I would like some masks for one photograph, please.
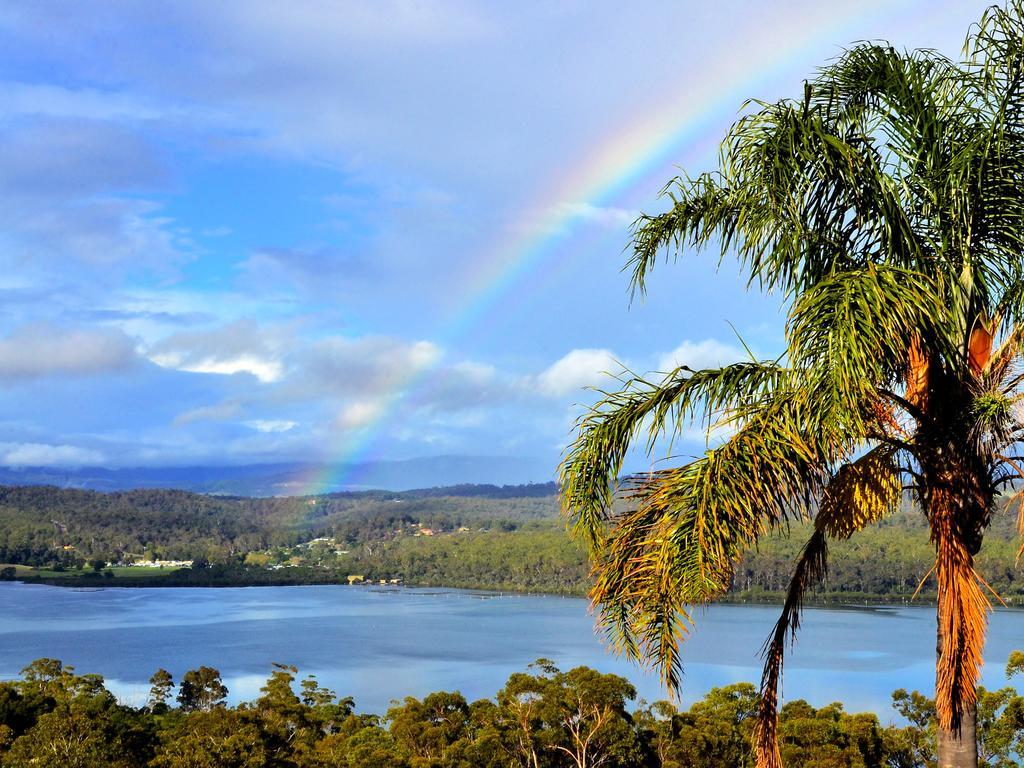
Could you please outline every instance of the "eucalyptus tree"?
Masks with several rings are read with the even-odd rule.
[[[182,678],[177,698],[180,708],[185,712],[200,711],[206,712],[224,706],[225,700],[229,691],[222,681],[220,673],[217,669],[205,666],[201,666],[197,669],[187,671]]]
[[[938,601],[936,700],[940,765],[976,765],[976,688],[991,601],[974,561],[1002,490],[1022,474],[1015,448],[1022,433],[1020,363],[1024,324],[1024,3],[988,9],[968,37],[961,61],[930,51],[900,51],[887,44],[858,43],[819,71],[797,99],[748,103],[721,145],[718,170],[674,179],[663,191],[669,210],[636,221],[630,265],[634,294],[642,294],[656,264],[708,246],[738,260],[752,287],[778,295],[786,313],[785,353],[777,359],[627,378],[582,417],[561,468],[564,507],[574,532],[589,542],[596,577],[592,595],[606,631],[629,656],[656,664],[670,688],[681,682],[680,641],[693,629],[693,608],[724,595],[743,553],[794,519],[813,519],[813,531],[797,561],[780,619],[766,644],[756,742],[758,766],[778,767],[777,708],[785,645],[799,626],[803,595],[826,576],[829,541],[846,539],[890,514],[911,491],[929,521]],[[623,462],[635,445],[653,453],[697,420],[712,433],[707,452],[688,463],[622,479]]]

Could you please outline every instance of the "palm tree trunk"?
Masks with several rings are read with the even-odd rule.
[[[991,489],[984,481],[983,462],[946,434],[921,463],[927,480],[922,499],[929,518],[932,541],[936,549],[935,575],[937,591],[936,713],[938,768],[977,768],[976,691],[982,663],[989,604],[974,570],[974,555],[978,552],[992,503]]]
[[[959,735],[942,730],[938,730],[938,768],[978,768],[978,756],[976,738],[976,718],[973,706],[970,712],[964,714]]]
[[[976,726],[976,706],[972,706],[962,713],[959,733],[945,730],[939,725],[937,729],[937,742],[938,768],[978,768],[978,756]],[[941,625],[940,623],[937,640],[937,655],[942,653],[942,645]]]

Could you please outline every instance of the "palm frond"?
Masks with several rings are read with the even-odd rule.
[[[634,297],[645,293],[647,278],[661,254],[666,258],[686,247],[701,249],[717,235],[729,240],[736,229],[742,208],[731,197],[730,192],[719,175],[708,173],[693,179],[679,177],[670,182],[662,191],[661,196],[671,201],[670,211],[655,215],[642,215],[633,223],[633,255],[625,266],[631,273],[631,289]]]
[[[992,352],[984,372],[992,382],[1001,384],[1005,383],[1012,366],[1021,354],[1021,345],[1024,340],[1024,325],[1014,325]]]
[[[941,299],[933,281],[922,275],[897,267],[869,265],[865,268],[844,271],[824,280],[802,294],[789,312],[787,339],[791,365],[798,370],[817,371],[822,383],[843,406],[842,411],[856,417],[859,412],[852,404],[871,401],[871,388],[895,384],[907,368],[907,357],[922,333],[928,334],[933,344],[942,344],[941,335],[936,329],[942,325]]]
[[[827,538],[847,539],[856,532],[879,521],[897,509],[902,495],[899,466],[896,461],[897,449],[890,445],[881,445],[869,451],[855,461],[841,466],[823,491],[821,504],[815,519],[814,531],[802,550],[789,585],[781,615],[763,649],[764,665],[755,741],[758,768],[782,768],[777,739],[778,702],[786,644],[795,640],[800,624],[804,596],[807,590],[822,582],[827,574]]]
[[[705,413],[704,426],[710,426],[711,414],[749,407],[769,396],[779,385],[788,372],[775,361],[737,363],[719,368],[695,371],[683,366],[669,373],[658,384],[637,376],[627,380],[620,391],[606,394],[577,421],[575,438],[560,467],[562,509],[575,534],[594,545],[601,537],[605,521],[611,510],[623,463],[632,444],[642,435],[646,435],[646,448],[650,454],[660,437],[675,437],[699,413]]]
[[[778,742],[778,704],[786,642],[794,640],[799,628],[805,591],[824,581],[827,571],[827,538],[824,530],[816,528],[801,553],[787,591],[782,613],[763,651],[765,662],[761,680],[761,695],[758,707],[755,746],[757,758],[757,768],[783,768]]]
[[[604,630],[614,645],[634,658],[658,668],[667,686],[674,690],[679,686],[681,669],[677,644],[693,624],[689,607],[720,597],[730,586],[736,562],[760,537],[786,520],[804,518],[831,475],[830,467],[852,447],[838,419],[830,430],[801,431],[815,405],[802,390],[779,395],[746,420],[729,440],[687,465],[631,478],[625,487],[629,508],[607,520],[607,530],[594,559],[596,582],[590,597],[599,608]]]
[[[935,570],[938,590],[939,656],[937,663],[936,694],[936,710],[940,728],[959,735],[964,716],[975,706],[977,685],[983,660],[982,655],[990,605],[974,567],[973,558],[958,530],[958,522],[953,510],[940,508],[933,517],[932,529],[937,551]]]

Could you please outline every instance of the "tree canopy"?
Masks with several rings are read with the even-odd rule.
[[[55,659],[39,659],[24,669],[19,680],[0,681],[0,764],[14,768],[106,768],[494,768],[751,768],[753,761],[749,746],[759,707],[757,687],[746,682],[713,689],[686,709],[664,702],[636,702],[633,686],[624,678],[585,667],[562,670],[545,658],[512,675],[493,698],[469,702],[458,691],[441,691],[393,702],[385,715],[357,713],[351,699],[337,697],[306,676],[296,692],[296,667],[275,663],[257,700],[203,710],[164,705],[135,707],[117,702],[97,675],[81,675]],[[787,703],[780,712],[779,727],[786,764],[800,768],[927,768],[934,765],[934,701],[918,693],[899,690],[892,695],[905,725],[882,725],[875,714],[847,712],[839,702],[817,707],[801,700]],[[1011,768],[1024,747],[1024,699],[1011,687],[979,692],[979,734],[984,768]],[[174,686],[160,670],[153,677],[172,703]],[[1020,660],[1011,656],[1008,673],[1019,672]]]

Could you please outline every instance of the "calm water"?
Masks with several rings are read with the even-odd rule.
[[[44,656],[59,658],[83,672],[100,672],[123,701],[142,703],[152,671],[165,666],[178,680],[185,670],[204,664],[220,669],[234,701],[255,697],[273,662],[292,663],[341,694],[354,696],[359,710],[382,712],[393,698],[458,688],[471,700],[495,694],[509,675],[541,656],[551,659],[564,669],[581,664],[629,677],[649,702],[664,697],[655,678],[607,652],[595,635],[585,600],[552,597],[500,596],[448,590],[384,589],[324,586],[232,589],[107,589],[94,592],[0,582],[0,678],[11,678],[31,660]],[[786,664],[785,698],[805,698],[818,706],[840,698],[851,710],[871,709],[890,720],[889,695],[895,687],[930,689],[933,677],[934,621],[932,608],[808,609],[798,645]],[[779,612],[772,606],[715,606],[705,610],[685,650],[684,701],[693,701],[713,686],[759,678],[758,650]],[[1002,667],[1011,649],[1024,648],[1024,612],[1003,610],[994,614],[987,651],[986,685],[1004,686]]]

